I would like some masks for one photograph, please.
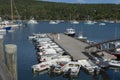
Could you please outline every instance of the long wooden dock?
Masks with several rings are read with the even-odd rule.
[[[67,36],[63,34],[50,35],[49,33],[49,37],[51,38],[58,44],[69,54],[72,56],[74,60],[88,59],[88,58],[83,52],[85,47],[89,45],[87,44],[86,44],[75,39],[71,37]],[[59,37],[58,38],[58,36],[59,36]]]
[[[74,38],[73,38],[61,33],[62,34],[48,34],[48,36],[52,39],[60,46],[70,55],[72,56],[74,60],[88,59],[88,58],[83,52],[85,51],[85,47],[89,46],[89,44],[85,43]],[[115,57],[113,56],[112,55],[105,52],[102,53],[105,53],[104,59],[106,55],[107,57],[107,58],[111,59]]]

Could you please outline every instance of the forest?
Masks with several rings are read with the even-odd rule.
[[[39,1],[31,0],[13,0],[13,7],[14,19],[18,19],[21,18],[19,19],[25,20],[29,19],[33,17],[38,20],[59,20],[57,19],[62,20],[85,20],[89,19],[94,20],[101,20],[105,19],[112,20],[120,20],[120,4],[76,4],[64,3],[48,2]],[[11,19],[11,15],[10,0],[0,0],[0,16],[4,19]],[[18,16],[19,14],[19,17]]]

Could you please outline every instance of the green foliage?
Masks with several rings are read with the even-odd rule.
[[[29,18],[34,17],[39,20],[48,20],[52,19],[54,20],[58,19],[69,20],[85,20],[89,18],[89,19],[95,20],[108,19],[114,20],[117,19],[115,18],[120,19],[120,5],[112,4],[75,4],[59,3],[46,2],[31,0],[14,0],[16,6],[19,13],[21,17],[21,19],[31,19]],[[10,17],[11,13],[10,15],[10,0],[0,0],[0,17],[1,15],[4,19],[7,15],[8,16]],[[14,17],[17,18],[16,10],[14,10]],[[89,17],[88,16],[89,14]]]

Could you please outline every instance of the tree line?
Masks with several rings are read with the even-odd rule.
[[[33,17],[38,20],[58,20],[56,19],[65,20],[84,20],[88,19],[95,20],[100,20],[104,19],[113,20],[120,20],[120,4],[76,4],[60,3],[46,2],[31,0],[14,0],[15,5],[17,9],[17,11],[14,7],[14,18],[17,19],[18,19],[18,15],[17,12],[19,13],[20,17],[20,19],[24,20],[29,19]],[[0,0],[0,16],[5,19],[5,18],[9,18],[10,19],[11,12],[10,5],[10,0]]]

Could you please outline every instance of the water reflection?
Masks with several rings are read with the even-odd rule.
[[[95,75],[93,76],[95,80],[111,80],[109,76],[105,71],[103,68],[102,70],[101,70],[99,75]]]

